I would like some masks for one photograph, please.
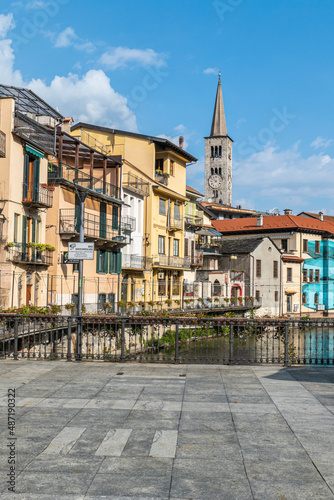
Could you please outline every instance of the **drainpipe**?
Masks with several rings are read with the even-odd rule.
[[[301,308],[302,310],[302,267],[303,263],[301,261],[300,263],[300,305],[299,310],[300,308],[300,315],[299,313],[300,318],[302,317],[302,313]],[[302,258],[302,233],[300,233],[300,258]]]
[[[253,264],[252,269],[252,280],[250,284],[250,287],[251,295],[254,298],[255,285],[254,280],[255,263],[255,259],[253,255],[250,254],[250,256],[252,259]]]
[[[281,252],[280,257],[280,281],[279,300],[279,316],[283,316],[283,281],[282,277],[283,271],[283,262],[282,257],[283,259],[283,255]]]

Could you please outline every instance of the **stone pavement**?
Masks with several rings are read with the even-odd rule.
[[[122,364],[95,362],[76,363],[33,361],[0,361],[0,468],[1,474],[0,499],[66,500],[127,499],[153,500],[174,499],[271,500],[334,499],[334,367],[301,367],[249,366]],[[16,471],[16,497],[7,490],[8,459],[10,442],[7,421],[7,388],[16,388],[16,426],[15,435]]]

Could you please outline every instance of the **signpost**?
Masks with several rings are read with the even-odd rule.
[[[68,245],[68,259],[71,260],[94,260],[94,243],[90,242],[91,243],[83,242],[70,242]]]

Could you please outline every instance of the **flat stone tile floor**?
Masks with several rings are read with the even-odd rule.
[[[71,500],[121,499],[160,500],[168,499],[181,500],[209,499],[230,500],[325,500],[334,499],[334,367],[303,367],[190,365],[120,364],[93,362],[79,363],[5,360],[0,362],[0,499]],[[8,389],[15,389],[15,436],[10,436],[8,426]],[[15,495],[8,491],[10,445],[13,440],[15,447]]]

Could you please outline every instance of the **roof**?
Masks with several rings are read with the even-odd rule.
[[[279,230],[290,231],[303,231],[323,234],[334,233],[334,224],[327,221],[322,221],[315,219],[300,216],[284,215],[280,215],[276,216],[271,216],[263,217],[263,226],[257,226],[257,217],[217,220],[212,221],[212,225],[220,232],[224,234],[257,233],[275,231]]]
[[[216,210],[226,212],[246,213],[251,214],[255,214],[255,210],[250,210],[234,207],[204,201],[200,201],[201,205],[211,210]]]
[[[11,98],[15,99],[15,104],[16,110],[24,114],[26,113],[30,113],[37,116],[49,116],[59,121],[63,119],[63,117],[58,111],[53,108],[42,99],[39,96],[29,89],[11,86],[4,85],[0,84],[0,98]]]
[[[304,262],[305,259],[304,259],[300,257],[285,255],[282,258],[283,261],[285,262],[296,263],[300,263]]]
[[[82,122],[80,122],[71,127],[71,131],[75,130],[79,128],[85,128],[87,129],[105,131],[114,134],[123,135],[133,137],[141,138],[162,145],[171,149],[191,162],[197,162],[197,158],[196,158],[187,152],[183,149],[177,146],[172,142],[167,139],[159,137],[146,135],[117,129],[113,129],[106,127],[99,126]]]
[[[221,254],[248,254],[252,252],[261,244],[265,237],[260,237],[258,238],[240,238],[226,239],[222,239],[221,246]]]
[[[186,187],[186,191],[190,192],[191,193],[196,194],[203,197],[204,196],[203,194],[199,192],[187,185]]]
[[[227,136],[227,132],[225,115],[223,99],[220,74],[219,73],[219,77],[217,89],[215,104],[211,129],[210,137]]]
[[[301,216],[305,216],[313,218],[321,220],[320,219],[319,213],[301,212],[301,213],[297,215]],[[326,221],[331,222],[329,221],[334,222],[334,216],[330,216],[326,215],[323,214],[323,220]],[[304,214],[306,215],[303,215]]]

